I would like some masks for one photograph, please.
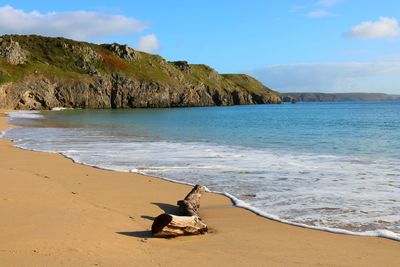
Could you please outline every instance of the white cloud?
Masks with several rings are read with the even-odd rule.
[[[142,36],[139,38],[139,42],[137,48],[139,50],[147,52],[152,52],[156,51],[160,49],[160,46],[156,35],[154,34],[149,34],[147,35]]]
[[[314,10],[316,11],[312,11],[308,13],[309,18],[310,17],[317,18],[322,17],[326,17],[331,15],[328,11],[324,10]]]
[[[350,31],[348,31],[345,35],[350,38],[367,39],[379,39],[392,38],[400,36],[400,29],[396,18],[380,17],[378,21],[366,21],[352,27]]]
[[[302,91],[319,92],[383,92],[387,93],[400,94],[400,59],[394,60],[385,60],[367,63],[354,62],[336,63],[316,63],[292,64],[274,65],[261,69],[250,71],[249,74],[254,76],[263,82],[268,86],[282,92],[298,92]]]
[[[7,5],[0,8],[0,34],[37,34],[49,36],[60,36],[82,40],[87,40],[93,38],[97,38],[108,37],[113,35],[131,33],[141,31],[147,28],[146,24],[135,19],[120,15],[110,15],[101,13],[86,11],[59,12],[41,13],[37,11],[27,12]]]

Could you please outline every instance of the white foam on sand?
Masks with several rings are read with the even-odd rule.
[[[263,217],[273,220],[278,221],[283,223],[300,227],[329,232],[333,233],[353,235],[360,236],[367,236],[388,238],[393,240],[400,241],[400,234],[384,229],[379,229],[371,231],[356,232],[337,228],[326,227],[322,226],[314,226],[302,223],[298,223],[283,219],[278,216],[271,214],[265,212],[257,208],[252,207],[251,205],[247,203],[228,193],[219,192],[215,192],[226,196],[231,199],[235,206],[243,208],[251,211]]]
[[[37,111],[14,111],[12,112],[8,112],[6,113],[12,121],[12,119],[42,119],[44,116],[39,113],[41,112]]]
[[[58,107],[55,107],[50,110],[55,111],[59,111],[68,110],[72,110],[73,108]]]

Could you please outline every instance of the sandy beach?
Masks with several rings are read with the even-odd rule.
[[[182,198],[190,191],[191,187],[141,175],[102,170],[74,163],[61,155],[28,151],[17,148],[8,140],[0,138],[0,266],[317,266],[400,266],[400,242],[382,238],[342,235],[296,227],[263,218],[245,209],[234,207],[229,199],[220,195],[208,193],[202,198],[200,214],[210,228],[210,233],[199,236],[190,236],[171,239],[153,238],[149,231],[154,217],[164,212],[174,212],[176,201]],[[0,131],[8,128],[6,115],[0,111]]]

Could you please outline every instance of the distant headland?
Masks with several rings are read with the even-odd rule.
[[[291,93],[281,93],[283,102],[326,102],[357,101],[377,101],[396,100],[400,100],[400,95],[392,95],[381,93],[325,93],[303,92],[295,92]]]

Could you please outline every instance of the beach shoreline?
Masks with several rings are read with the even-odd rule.
[[[147,266],[159,265],[164,266],[203,265],[214,266],[251,265],[256,266],[295,265],[370,266],[376,265],[395,266],[400,262],[400,243],[389,239],[343,235],[288,225],[259,216],[248,210],[234,206],[228,197],[208,192],[202,199],[200,214],[211,230],[210,234],[172,239],[152,238],[149,230],[154,217],[166,211],[173,211],[177,200],[184,197],[190,190],[189,186],[138,174],[109,171],[75,163],[60,154],[29,151],[16,148],[10,140],[0,139],[0,169],[1,217],[6,219],[0,223],[0,262],[8,266],[34,265],[73,266],[130,266],[134,265]],[[0,111],[0,132],[9,127],[4,111]]]

